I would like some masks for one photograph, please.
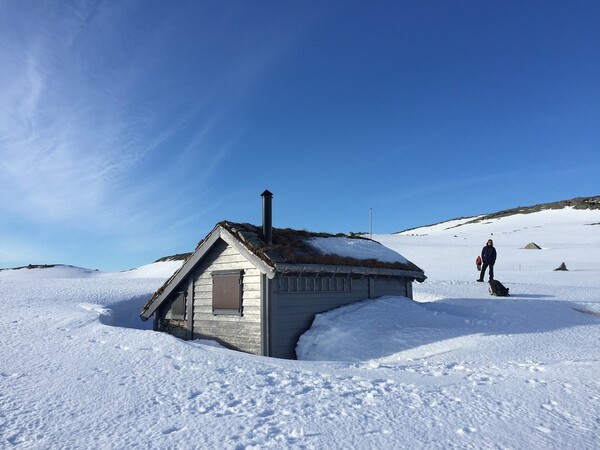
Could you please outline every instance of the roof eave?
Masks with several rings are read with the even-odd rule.
[[[275,277],[275,267],[266,260],[260,257],[246,244],[224,227],[220,227],[221,232],[220,237],[232,247],[242,254],[247,259],[262,273],[267,275],[270,280]]]
[[[220,234],[216,226],[194,251],[194,252],[174,274],[159,290],[163,290],[157,295],[156,293],[144,307],[140,316],[144,321],[150,318],[164,301],[171,293],[185,278],[217,240]]]
[[[422,271],[405,270],[401,269],[379,268],[359,266],[351,266],[312,264],[300,264],[278,263],[275,266],[276,271],[282,273],[326,273],[356,275],[394,276],[404,277],[414,279],[421,282],[427,278]]]

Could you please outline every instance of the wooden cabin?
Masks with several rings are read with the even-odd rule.
[[[271,193],[266,190],[263,194],[263,227],[225,221],[217,224],[180,268],[152,297],[143,308],[140,317],[144,320],[154,317],[154,330],[167,332],[184,339],[213,339],[227,347],[253,354],[292,359],[296,358],[295,349],[299,336],[309,329],[316,314],[366,299],[387,295],[412,297],[412,284],[414,280],[422,282],[426,277],[423,270],[394,251],[370,239],[271,227]]]

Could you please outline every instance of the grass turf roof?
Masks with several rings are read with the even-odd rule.
[[[419,267],[409,261],[405,263],[397,262],[383,262],[376,259],[362,259],[332,254],[323,254],[307,242],[313,238],[331,238],[338,237],[356,240],[371,241],[366,238],[336,234],[312,232],[287,228],[273,228],[271,244],[267,244],[262,238],[262,228],[248,223],[236,223],[225,221],[218,224],[235,236],[253,253],[271,265],[275,263],[327,265],[378,268],[423,272]]]

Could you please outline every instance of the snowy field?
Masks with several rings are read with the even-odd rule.
[[[565,210],[522,215],[447,229],[461,221],[375,238],[423,268],[429,280],[414,286],[415,300],[390,297],[367,301],[320,315],[298,344],[299,361],[278,360],[233,352],[205,342],[184,342],[166,334],[153,332],[138,317],[142,305],[177,267],[177,263],[152,264],[130,272],[111,274],[66,267],[0,271],[0,347],[0,448],[49,449],[170,449],[249,449],[253,448],[376,449],[425,448],[599,449],[600,434],[600,211]],[[495,276],[510,288],[511,298],[496,298],[487,294],[487,283],[476,283],[475,257],[490,236],[499,252]],[[534,241],[542,250],[523,250],[523,246]],[[564,261],[568,272],[553,271]]]

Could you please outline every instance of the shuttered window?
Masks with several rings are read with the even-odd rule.
[[[212,290],[212,307],[214,315],[242,315],[242,271],[226,271],[224,272],[212,272],[213,285]]]
[[[171,319],[176,320],[185,320],[186,298],[186,291],[175,292],[176,297],[171,307]]]

